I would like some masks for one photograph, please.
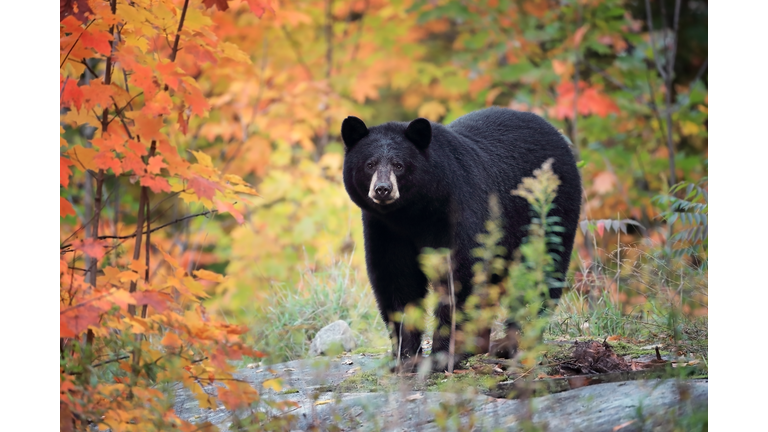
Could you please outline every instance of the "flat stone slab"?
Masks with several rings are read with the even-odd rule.
[[[283,417],[291,422],[293,430],[306,430],[314,426],[324,428],[333,424],[344,430],[377,430],[396,431],[409,430],[438,431],[445,425],[450,430],[486,430],[498,428],[510,431],[522,430],[522,422],[528,420],[548,431],[619,431],[671,430],[670,422],[694,411],[706,410],[708,402],[708,379],[679,380],[657,379],[599,384],[525,400],[498,399],[480,394],[473,388],[462,394],[412,391],[404,386],[403,391],[384,393],[335,393],[331,390],[349,375],[349,369],[371,370],[381,367],[382,359],[357,356],[351,356],[352,364],[342,364],[346,358],[322,361],[300,360],[267,367],[239,371],[237,377],[250,383],[260,391],[263,400],[296,402],[299,406],[282,413],[261,403],[257,409],[272,417]],[[175,412],[183,419],[196,423],[208,421],[225,431],[235,419],[249,414],[231,412],[222,407],[216,410],[200,409],[189,390],[177,385]],[[280,393],[262,388],[261,382],[281,376],[285,387],[293,390]]]

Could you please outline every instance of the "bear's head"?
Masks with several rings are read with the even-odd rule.
[[[361,208],[383,213],[394,210],[418,198],[419,192],[415,188],[426,161],[428,148],[432,139],[432,125],[427,119],[419,118],[409,123],[391,122],[369,128],[359,118],[351,116],[342,121],[341,134],[345,147],[344,173],[344,185],[351,199]]]

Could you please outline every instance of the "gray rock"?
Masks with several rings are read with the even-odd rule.
[[[310,356],[317,356],[327,352],[334,346],[340,347],[347,352],[351,351],[357,346],[351,330],[347,323],[341,319],[328,325],[319,331],[313,340],[311,344],[309,352]]]
[[[527,420],[546,431],[620,432],[675,431],[675,420],[697,412],[706,414],[708,403],[708,379],[683,380],[659,379],[598,384],[526,400],[497,399],[483,395],[472,389],[459,393],[415,392],[405,388],[401,391],[383,393],[341,393],[330,391],[351,375],[353,369],[377,375],[388,359],[355,355],[344,358],[353,360],[351,366],[338,359],[320,358],[273,365],[258,370],[246,369],[237,372],[234,377],[249,383],[260,391],[263,401],[294,401],[297,405],[281,411],[264,403],[254,408],[272,419],[284,419],[292,430],[305,430],[333,425],[345,430],[399,431],[404,430],[434,431],[445,430],[439,412],[452,413],[448,430],[491,430],[520,431],[527,430],[522,421]],[[224,432],[239,418],[253,416],[253,411],[230,412],[221,406],[214,410],[199,408],[195,396],[183,386],[177,384],[175,409],[180,418],[196,423],[209,422]],[[279,377],[287,391],[275,392],[262,386],[262,381]],[[217,388],[206,385],[206,391],[213,393]]]

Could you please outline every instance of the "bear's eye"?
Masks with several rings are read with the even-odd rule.
[[[368,169],[373,169],[374,167],[374,163],[370,162],[368,162],[366,166],[367,166]]]
[[[399,163],[395,163],[394,166],[395,170],[398,170],[399,171],[403,169],[403,165]]]

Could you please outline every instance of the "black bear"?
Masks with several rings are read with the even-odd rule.
[[[421,340],[420,331],[403,328],[392,317],[410,303],[418,304],[427,294],[428,280],[420,268],[418,257],[423,248],[450,248],[452,257],[453,279],[461,289],[456,294],[456,306],[459,311],[472,290],[473,266],[476,260],[471,251],[478,246],[476,235],[485,231],[485,223],[489,216],[489,195],[496,194],[500,206],[504,232],[501,244],[510,253],[520,246],[531,220],[529,203],[522,198],[511,194],[524,177],[529,177],[549,159],[553,158],[552,169],[561,181],[550,215],[559,217],[563,231],[557,271],[564,277],[568,267],[580,211],[582,192],[580,175],[570,148],[563,136],[549,123],[535,114],[494,107],[467,114],[444,126],[419,117],[410,123],[390,122],[369,128],[358,118],[350,116],[342,122],[341,134],[345,147],[343,174],[344,185],[352,201],[362,209],[367,271],[382,317],[396,340],[394,356],[404,361],[417,361]],[[444,332],[435,332],[432,352],[447,357],[449,338]],[[450,304],[440,302],[436,311],[438,330],[451,323]],[[489,331],[477,345],[477,352],[487,352],[491,337]],[[550,298],[560,298],[562,288],[550,288]],[[470,353],[457,354],[458,361]]]

